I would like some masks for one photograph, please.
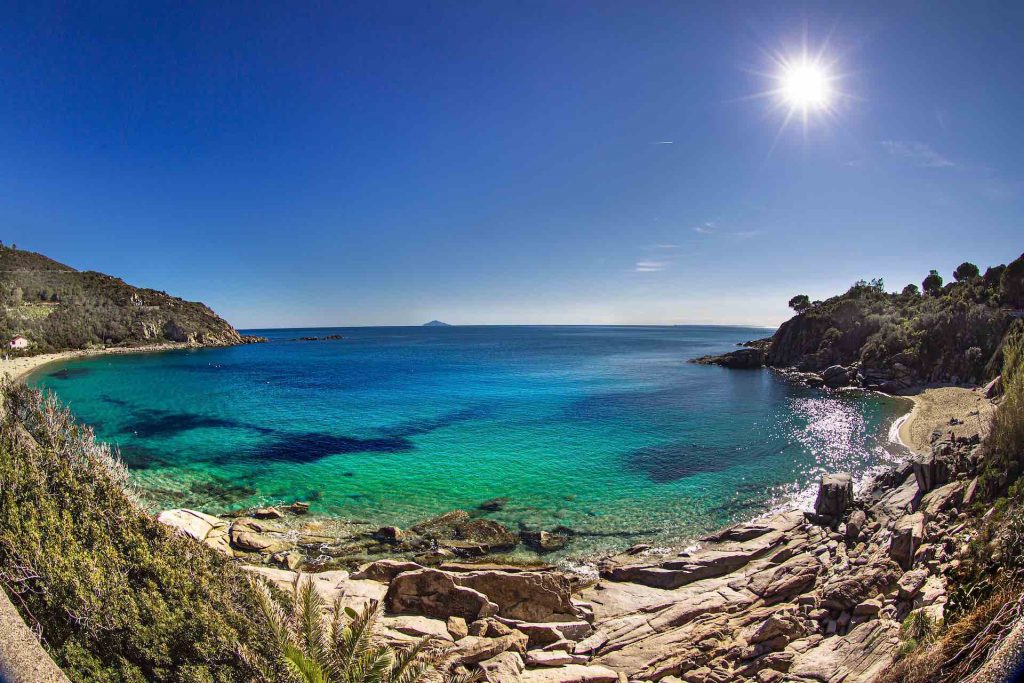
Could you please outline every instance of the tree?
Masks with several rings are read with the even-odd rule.
[[[906,285],[902,291],[902,295],[907,296],[917,296],[921,293],[917,285],[911,283],[911,284]]]
[[[791,298],[788,303],[789,307],[791,308],[799,314],[807,310],[812,306],[809,297],[804,294],[800,294]]]
[[[1000,278],[1000,296],[1004,304],[1011,306],[1018,309],[1024,308],[1024,253],[1019,258],[1007,265]]]
[[[960,282],[972,279],[978,277],[980,272],[978,266],[969,262],[964,262],[956,268],[953,274],[954,278],[957,282]]]
[[[939,275],[938,271],[933,269],[926,278],[922,281],[922,289],[926,294],[936,295],[940,292],[943,284],[943,278]]]
[[[377,642],[376,626],[383,612],[377,601],[369,601],[360,613],[342,605],[340,596],[333,605],[334,617],[330,617],[324,600],[317,591],[313,579],[296,577],[293,587],[293,600],[289,610],[282,609],[271,593],[266,581],[253,576],[250,580],[256,594],[261,614],[276,642],[278,661],[268,662],[256,657],[250,650],[242,650],[243,658],[259,672],[263,680],[273,682],[292,680],[304,683],[413,683],[442,680],[451,683],[469,681],[473,678],[443,675],[441,669],[446,657],[442,651],[431,649],[429,636],[405,648],[392,647]]]

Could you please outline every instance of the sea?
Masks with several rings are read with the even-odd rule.
[[[270,341],[243,346],[91,357],[45,366],[29,377],[29,383],[54,393],[102,440],[117,448],[144,502],[154,510],[183,506],[215,513],[258,505],[308,500],[312,513],[368,525],[406,525],[460,508],[519,530],[557,529],[571,536],[562,558],[591,558],[640,543],[679,548],[710,531],[790,505],[809,507],[821,474],[847,470],[857,480],[908,455],[889,435],[894,422],[910,409],[907,401],[870,393],[830,391],[791,385],[769,370],[734,370],[688,363],[694,357],[733,350],[742,342],[771,335],[765,328],[695,326],[456,326],[246,330]],[[310,341],[299,338],[334,336],[340,339]]]

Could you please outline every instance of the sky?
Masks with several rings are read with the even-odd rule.
[[[785,303],[797,292],[821,299],[844,290],[855,280],[882,277],[891,290],[922,279],[932,267],[947,276],[964,259],[982,266],[1010,262],[1024,246],[1024,3],[930,2],[437,2],[26,3],[6,6],[0,37],[0,237],[83,270],[97,270],[207,304],[239,328],[419,324],[434,318],[457,324],[777,324],[790,315]],[[828,106],[796,110],[777,91],[787,67],[802,63],[805,52],[827,80]]]

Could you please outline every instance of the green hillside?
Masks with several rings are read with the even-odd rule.
[[[239,343],[243,340],[235,329],[202,303],[185,301],[161,291],[134,287],[115,277],[92,271],[78,271],[40,254],[8,247],[0,247],[0,338],[5,342],[16,335],[26,336],[32,345],[24,353],[39,353],[104,346],[139,346],[173,342],[183,342],[201,345],[226,345]]]

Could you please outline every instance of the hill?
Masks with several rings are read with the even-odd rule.
[[[104,346],[140,346],[172,342],[181,342],[199,345],[231,345],[245,341],[235,329],[203,304],[184,300],[161,291],[134,287],[115,277],[92,271],[78,271],[38,253],[0,246],[0,338],[5,342],[16,335],[26,336],[31,344],[26,353],[41,353]]]
[[[891,391],[921,383],[942,381],[979,383],[996,375],[1001,364],[1002,345],[1011,324],[1024,307],[1024,255],[1008,265],[990,267],[982,274],[974,264],[964,263],[956,270],[953,281],[943,286],[941,275],[932,270],[920,287],[908,284],[900,293],[887,293],[881,280],[859,281],[843,294],[812,303],[805,295],[796,295],[789,303],[798,313],[782,325],[771,338],[748,343],[751,348],[696,361],[735,367],[769,367],[792,368],[807,375],[808,381],[823,381],[831,386],[857,385]]]
[[[422,326],[431,327],[447,327],[452,325],[438,320],[433,320],[426,323]]]

